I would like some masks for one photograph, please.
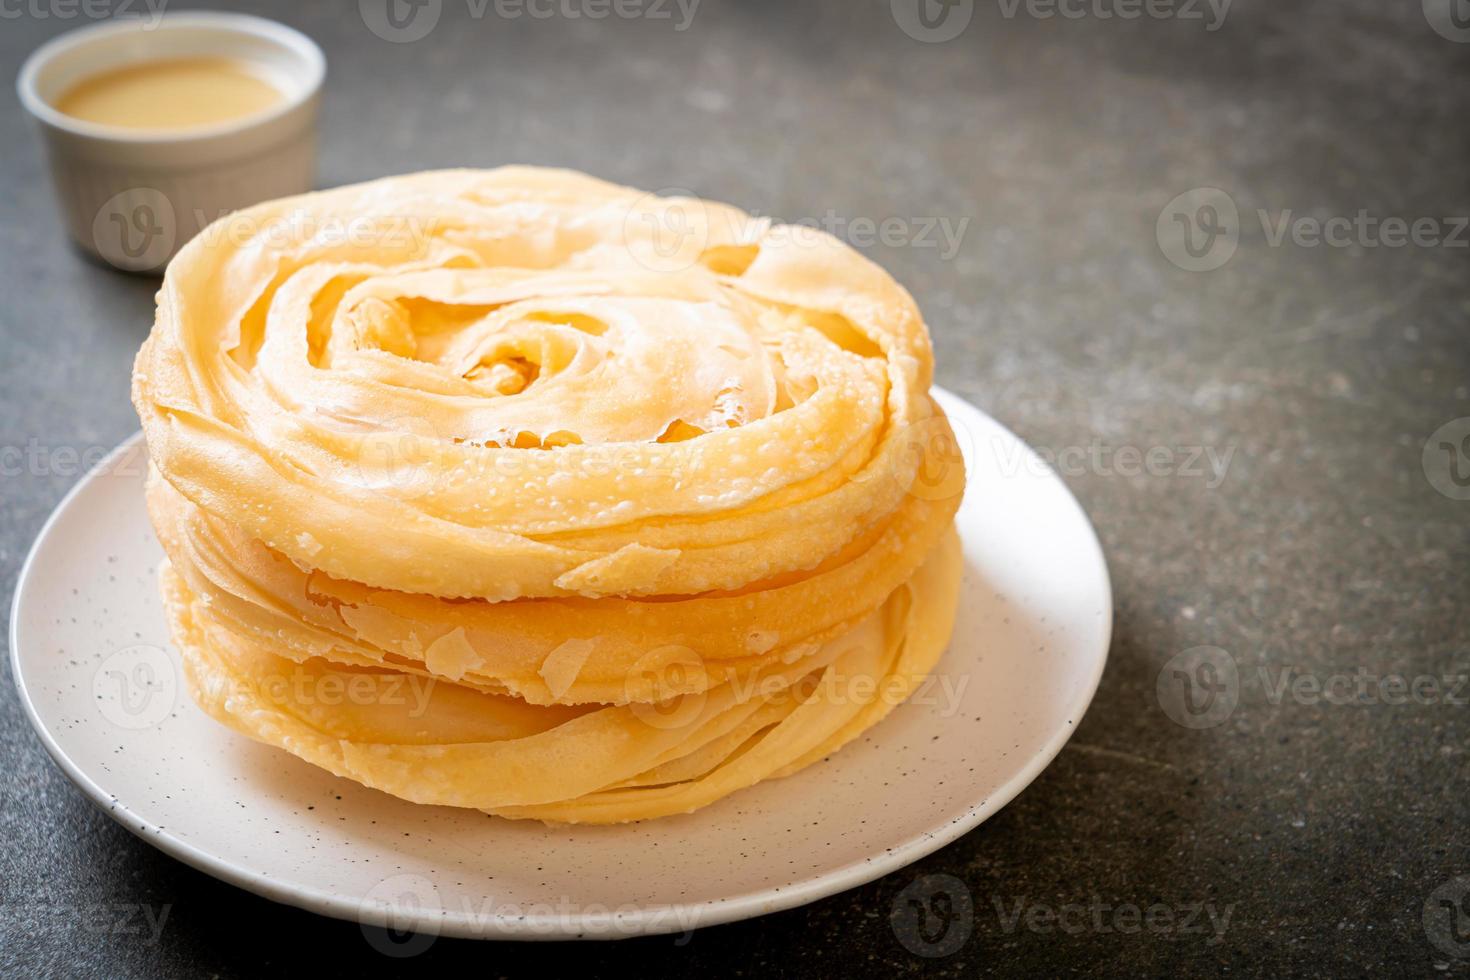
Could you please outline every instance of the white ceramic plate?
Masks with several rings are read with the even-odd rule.
[[[1010,432],[954,395],[939,392],[966,455],[969,484],[958,518],[967,565],[954,641],[930,684],[857,742],[793,777],[761,783],[691,815],[615,827],[551,827],[448,808],[417,806],[342,779],[224,729],[192,705],[171,655],[154,574],[162,554],[146,517],[142,489],[147,466],[140,435],[128,441],[69,494],[44,527],[20,575],[12,617],[11,654],[22,701],[48,752],[84,793],[135,834],[198,869],[271,899],[387,930],[375,938],[402,954],[441,935],[505,938],[609,937],[678,932],[797,906],[870,881],[928,854],[974,828],[1028,785],[1059,751],[1090,702],[1103,669],[1111,631],[1111,588],[1098,540],[1064,483]]]

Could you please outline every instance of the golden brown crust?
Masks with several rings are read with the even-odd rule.
[[[152,334],[138,355],[132,392],[154,463],[148,507],[170,560],[164,583],[171,623],[196,699],[223,722],[335,772],[408,799],[546,820],[612,822],[687,811],[758,780],[800,769],[876,722],[921,681],[945,647],[959,584],[959,550],[952,526],[964,479],[948,423],[928,394],[933,357],[914,301],[886,273],[826,234],[765,223],[722,204],[644,194],[566,171],[506,168],[417,174],[264,204],[208,228],[170,264]]]

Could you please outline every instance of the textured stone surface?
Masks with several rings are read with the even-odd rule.
[[[1098,698],[1067,749],[1027,792],[981,828],[908,870],[805,908],[692,936],[577,948],[438,942],[413,965],[481,974],[628,966],[652,977],[730,970],[749,975],[1325,974],[1466,972],[1432,892],[1470,871],[1469,707],[1445,691],[1409,704],[1335,704],[1273,688],[1287,666],[1321,684],[1338,675],[1415,678],[1470,673],[1470,504],[1436,492],[1420,460],[1425,442],[1441,424],[1470,414],[1470,234],[1441,219],[1470,213],[1465,161],[1470,48],[1433,32],[1418,3],[1238,1],[1215,32],[1198,20],[1086,16],[1035,18],[1032,6],[977,2],[973,21],[956,40],[922,44],[901,32],[887,4],[703,1],[686,31],[670,20],[507,19],[462,0],[443,0],[441,22],[423,41],[390,45],[367,31],[354,4],[278,4],[268,12],[315,36],[329,54],[319,182],[327,186],[410,169],[519,161],[568,165],[648,188],[684,187],[785,219],[903,218],[899,236],[920,236],[926,218],[968,221],[956,249],[893,241],[866,249],[915,292],[942,352],[937,376],[1055,456],[1106,545],[1117,595],[1116,637]],[[154,851],[91,807],[46,758],[7,683],[0,700],[0,974],[22,976],[351,975],[401,966],[374,953],[354,925],[321,919],[238,892]],[[47,466],[0,477],[0,573],[5,607],[29,542],[74,477],[65,448],[109,447],[137,427],[125,397],[131,356],[150,324],[154,284],[91,266],[62,241],[34,137],[11,94],[0,122],[0,399],[0,447],[47,447]],[[1155,222],[1172,197],[1202,185],[1225,190],[1239,210],[1239,249],[1215,272],[1187,272],[1170,263],[1155,239]],[[899,892],[923,874],[953,874],[973,897],[973,934],[957,953],[932,959],[911,953],[888,923]],[[1171,722],[1155,691],[1169,658],[1202,644],[1224,648],[1239,668],[1235,710],[1218,726],[1194,730]],[[1459,245],[1375,247],[1357,230],[1346,247],[1270,241],[1287,209],[1293,217],[1430,218]],[[35,3],[0,24],[0,74],[9,79],[35,44],[71,25],[69,5]],[[170,917],[154,942],[85,910],[168,904]],[[1138,475],[1127,448],[1172,450]],[[1191,906],[1230,915],[1220,936],[1204,914],[1182,928]],[[1167,906],[1133,931],[1129,907]],[[1444,484],[1449,459],[1430,453]]]

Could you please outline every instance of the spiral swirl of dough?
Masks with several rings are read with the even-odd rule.
[[[206,228],[168,267],[154,329],[136,361],[133,392],[155,469],[148,505],[171,562],[164,579],[173,628],[198,700],[219,719],[331,770],[407,798],[554,820],[627,820],[691,808],[830,751],[875,721],[920,682],[946,643],[959,569],[951,522],[964,481],[948,423],[928,395],[933,355],[914,301],[883,271],[827,234],[764,221],[698,198],[650,196],[572,172],[519,168],[421,173],[265,204]],[[266,678],[423,678],[433,689],[413,718],[384,704],[328,704]],[[865,700],[829,696],[837,675],[895,680],[887,694]]]

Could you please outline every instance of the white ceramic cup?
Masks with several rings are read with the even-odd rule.
[[[121,270],[158,272],[184,243],[217,218],[256,202],[310,191],[314,181],[317,112],[326,61],[319,47],[302,33],[270,20],[242,14],[190,12],[164,15],[159,21],[119,20],[71,31],[38,48],[22,67],[17,84],[21,103],[37,121],[47,149],[54,185],[69,233],[82,248]],[[283,91],[284,99],[264,112],[233,121],[185,130],[153,131],[100,125],[67,116],[54,107],[55,101],[74,84],[93,75],[130,64],[160,59],[221,57],[245,61]]]

